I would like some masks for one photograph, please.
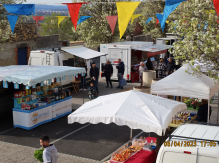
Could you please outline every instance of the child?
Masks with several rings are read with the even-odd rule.
[[[92,97],[96,97],[96,89],[93,82],[90,82],[90,89],[89,87],[88,91],[89,89],[88,96],[91,94],[94,96]]]

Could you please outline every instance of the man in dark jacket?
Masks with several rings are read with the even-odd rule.
[[[202,98],[202,103],[199,107],[197,115],[197,121],[202,122],[207,122],[208,120],[208,101],[203,99]],[[211,106],[210,108],[210,113],[209,118],[210,120],[211,112]]]
[[[99,95],[98,86],[99,72],[99,68],[97,68],[95,62],[92,63],[92,68],[90,70],[90,74],[91,80],[95,81],[94,82],[94,86],[96,87],[97,95]]]
[[[150,58],[149,57],[146,63],[146,66],[148,70],[153,70],[153,63],[152,63]]]
[[[125,69],[124,63],[125,62],[121,61],[121,59],[118,59],[118,65],[116,67],[118,70],[118,76],[117,74],[118,78],[119,86],[115,88],[119,88],[123,89],[122,85],[121,87],[120,85],[120,81],[123,77]]]
[[[175,68],[175,64],[172,58],[169,58],[169,61],[167,65],[167,69],[168,75],[173,73]]]
[[[81,76],[81,84],[80,85],[81,89],[85,89],[86,91],[87,87],[86,79],[87,73],[87,65],[86,67],[85,62],[82,62],[81,67],[84,67],[86,72],[85,75],[86,76]],[[83,84],[84,84],[84,85],[83,86]]]
[[[103,70],[104,72],[104,74],[106,78],[107,87],[109,87],[109,83],[112,89],[113,88],[111,80],[111,77],[113,73],[113,68],[109,60],[108,60],[105,67],[105,70]]]

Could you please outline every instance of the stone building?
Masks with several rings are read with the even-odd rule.
[[[19,65],[24,65],[28,63],[29,56],[32,49],[33,50],[42,48],[57,47],[62,46],[62,44],[66,44],[66,41],[59,41],[59,35],[43,36],[41,36],[37,35],[37,27],[35,23],[24,23],[22,24],[17,24],[15,28],[15,34],[8,40],[3,44],[0,44],[0,47],[3,47],[3,50],[0,51],[0,66]]]

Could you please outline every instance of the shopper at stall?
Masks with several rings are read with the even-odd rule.
[[[152,63],[150,58],[148,58],[146,65],[148,70],[153,70],[153,63]]]
[[[96,86],[97,95],[99,95],[98,86],[99,72],[99,68],[96,67],[96,63],[94,61],[92,64],[92,68],[90,70],[90,75],[91,79],[94,83],[95,88]]]
[[[172,74],[173,73],[175,68],[175,64],[173,60],[173,58],[169,58],[169,61],[167,65],[167,69],[168,75]]]
[[[208,120],[208,101],[204,99],[202,99],[202,103],[199,107],[197,115],[197,121],[202,122],[207,122]],[[210,113],[209,118],[210,120],[211,113],[212,109],[211,111],[211,105],[210,107]]]
[[[113,73],[113,68],[109,60],[108,60],[105,66],[105,70],[103,70],[104,74],[106,78],[107,87],[106,85],[107,89],[108,88],[110,83],[111,88],[113,88],[111,80],[111,77]]]
[[[139,71],[139,75],[141,82],[141,87],[143,83],[143,73],[146,69],[147,71],[147,68],[142,61],[141,63],[140,61]]]
[[[57,149],[55,148],[54,144],[50,144],[49,141],[49,137],[46,135],[44,135],[40,137],[40,145],[44,148],[43,155],[43,159],[44,163],[57,163],[58,157],[57,153]]]
[[[81,76],[81,84],[80,85],[81,89],[82,89],[86,90],[87,88],[86,78],[87,76],[87,65],[86,67],[85,62],[82,62],[81,65],[81,67],[84,67],[86,72],[85,75],[86,76]],[[84,82],[84,86],[83,84]]]
[[[166,65],[163,58],[162,59],[161,57],[160,62],[158,65],[158,78],[164,78],[166,75],[167,66]]]
[[[118,78],[119,86],[115,88],[119,88],[123,89],[122,85],[121,87],[120,85],[120,81],[123,77],[125,68],[123,60],[122,62],[121,59],[118,59],[118,65],[116,67],[118,70],[118,76],[117,74]]]

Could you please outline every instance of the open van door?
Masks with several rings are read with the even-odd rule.
[[[116,67],[118,63],[118,59],[120,58],[124,63],[125,66],[124,79],[128,79],[126,78],[128,73],[130,74],[131,68],[131,59],[130,50],[127,48],[119,48],[115,47],[117,48],[108,48],[108,61],[109,59],[113,67],[113,76],[111,78],[115,80],[117,80],[118,79],[117,74],[118,71]]]

